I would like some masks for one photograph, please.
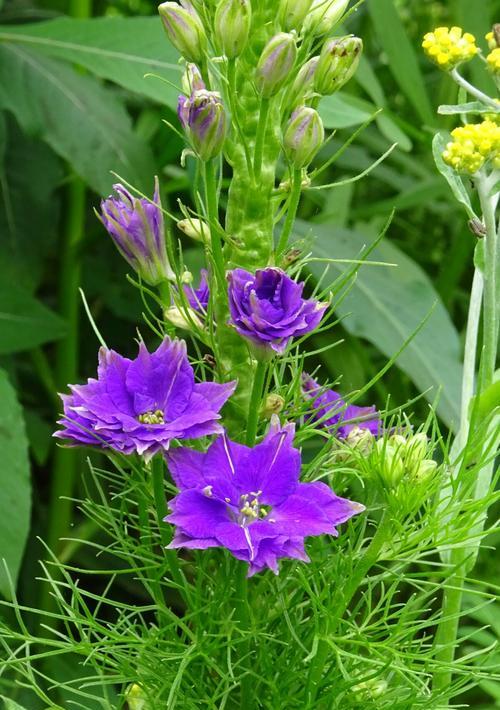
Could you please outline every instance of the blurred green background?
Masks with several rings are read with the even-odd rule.
[[[92,212],[116,180],[111,171],[150,195],[155,174],[160,176],[164,204],[176,214],[178,197],[191,205],[191,175],[179,165],[183,142],[162,120],[176,124],[175,109],[181,73],[177,55],[164,38],[154,3],[143,0],[109,2],[0,0],[0,452],[0,557],[4,557],[23,604],[40,604],[37,559],[46,555],[36,536],[44,538],[63,558],[85,566],[84,555],[74,543],[57,543],[62,530],[71,529],[73,537],[92,535],[70,504],[60,505],[59,496],[79,496],[79,473],[85,464],[83,454],[57,448],[51,437],[60,407],[56,392],[95,373],[97,341],[85,314],[78,288],[82,287],[93,316],[111,347],[125,354],[133,353],[137,324],[144,326],[140,296],[126,280],[127,268]],[[345,30],[363,37],[366,52],[357,76],[341,93],[322,102],[321,110],[326,127],[337,131],[320,159],[338,150],[380,106],[384,111],[359,135],[323,177],[325,183],[348,180],[366,170],[396,142],[398,146],[363,179],[320,192],[308,192],[301,202],[296,236],[300,245],[319,257],[352,259],[377,236],[394,207],[394,220],[373,257],[398,266],[362,269],[348,297],[335,309],[342,321],[332,334],[317,336],[317,347],[339,340],[321,362],[325,378],[338,379],[345,394],[364,385],[392,358],[427,316],[427,323],[383,379],[369,392],[366,403],[394,407],[425,393],[413,406],[415,423],[427,417],[429,402],[436,402],[443,429],[452,431],[458,417],[461,351],[471,278],[474,241],[466,217],[432,162],[431,141],[437,128],[452,129],[454,117],[436,115],[436,106],[456,100],[456,85],[426,60],[420,49],[421,35],[438,25],[458,24],[474,34],[485,49],[484,33],[500,18],[500,3],[495,0],[369,0],[350,17]],[[500,688],[487,685],[466,700],[474,707],[500,707]],[[464,70],[482,90],[494,91],[478,57]],[[500,582],[493,552],[482,554],[480,574],[494,584]],[[470,617],[470,624],[492,623],[497,635],[500,628],[499,610],[491,607]],[[186,261],[195,272],[203,256],[187,238],[181,239]],[[12,588],[7,574],[0,571],[0,593],[9,598]],[[494,631],[484,631],[484,645],[491,643]],[[311,271],[320,278],[324,266],[318,263]],[[325,279],[336,277],[337,265]]]

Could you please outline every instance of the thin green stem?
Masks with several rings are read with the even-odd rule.
[[[246,445],[253,446],[257,432],[261,402],[266,375],[267,367],[267,362],[258,361],[255,370],[247,421]]]
[[[450,73],[455,82],[472,96],[488,106],[496,112],[499,112],[499,106],[497,102],[486,94],[481,91],[467,81],[464,77],[460,75],[457,69],[455,68]]]
[[[270,104],[270,99],[262,98],[260,107],[259,118],[255,145],[254,160],[254,180],[256,184],[260,178],[262,166],[263,154],[266,136]]]
[[[302,183],[302,171],[299,169],[293,172],[290,197],[287,214],[280,236],[276,250],[276,258],[279,258],[286,249],[296,216],[300,200]]]
[[[217,187],[214,164],[213,161],[209,161],[204,164],[204,170],[206,198],[206,205],[211,237],[211,248],[217,282],[220,290],[221,294],[225,293],[225,277],[224,258],[223,254],[218,211]]]
[[[248,567],[246,563],[238,562],[238,566],[236,578],[236,597],[235,612],[236,618],[240,625],[241,633],[248,634],[250,623],[250,611],[248,597],[248,580],[247,575]],[[242,676],[240,687],[240,710],[251,710],[255,707],[254,700],[254,684],[248,672],[248,659],[243,663]],[[249,656],[251,651],[249,638],[242,641],[241,650],[241,657]]]

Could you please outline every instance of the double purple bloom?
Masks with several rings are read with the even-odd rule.
[[[70,385],[71,395],[61,395],[64,407],[64,417],[57,422],[64,428],[54,435],[73,443],[114,449],[125,454],[137,453],[149,460],[156,452],[168,449],[172,439],[192,439],[223,432],[223,427],[219,424],[220,410],[235,388],[236,382],[221,384],[210,382],[195,383],[193,369],[187,359],[185,341],[165,339],[157,350],[150,354],[144,344],[140,344],[138,358],[131,360],[103,347],[99,353],[98,379],[88,379],[87,385]]]
[[[316,380],[307,374],[303,372],[302,383],[304,395],[311,400],[314,411],[311,417],[314,421],[319,421],[322,428],[328,429],[335,428],[337,436],[341,438],[347,438],[352,431],[358,429],[368,430],[374,437],[380,435],[382,430],[382,422],[379,414],[374,406],[368,407],[361,407],[354,405],[348,405],[336,391],[329,389],[322,389]],[[354,421],[360,419],[362,421]]]
[[[181,492],[169,503],[172,513],[164,519],[176,526],[176,532],[170,548],[206,549],[212,547],[226,547],[234,557],[249,564],[249,576],[268,568],[277,574],[279,558],[290,558],[309,561],[304,545],[305,537],[325,534],[338,535],[336,527],[364,509],[363,505],[338,497],[324,482],[304,483],[299,482],[301,463],[300,452],[293,447],[294,426],[290,425],[280,428],[278,419],[274,418],[269,433],[263,441],[252,449],[229,440],[225,434],[217,438],[205,454],[185,447],[170,451],[166,456],[169,468]]]
[[[293,337],[303,335],[312,331],[318,326],[328,305],[315,300],[302,298],[303,284],[297,283],[279,268],[269,267],[256,271],[255,275],[245,270],[238,268],[228,273],[229,289],[229,303],[231,322],[239,333],[264,350],[283,353]]]

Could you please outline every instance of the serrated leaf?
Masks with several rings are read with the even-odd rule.
[[[465,208],[470,219],[477,218],[472,207],[471,201],[461,178],[450,166],[446,164],[442,156],[443,152],[446,147],[447,141],[442,133],[437,133],[434,137],[432,146],[433,154],[436,166],[439,171],[447,181],[455,197]]]
[[[13,113],[25,131],[31,135],[39,136],[51,146],[56,153],[71,163],[78,174],[94,189],[104,195],[109,194],[114,180],[109,171],[114,171],[142,190],[151,192],[154,163],[149,146],[133,132],[130,119],[122,103],[93,77],[83,75],[64,63],[48,58],[19,45],[3,44],[0,48],[0,105]]]
[[[14,584],[15,584],[19,570],[30,525],[31,494],[30,479],[30,468],[28,454],[28,445],[21,407],[16,397],[16,393],[4,371],[0,369],[0,449],[2,453],[2,464],[0,468],[0,561],[4,559]],[[7,597],[11,595],[7,576],[3,563],[0,566],[0,593]]]
[[[44,343],[53,341],[62,338],[65,334],[65,323],[60,317],[27,292],[3,281],[0,285],[0,354],[6,354],[34,348]]]

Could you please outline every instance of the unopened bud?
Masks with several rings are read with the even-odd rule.
[[[191,330],[195,326],[202,328],[203,324],[196,312],[192,308],[182,309],[176,306],[171,306],[164,311],[164,318],[175,326],[175,327],[187,330]]]
[[[387,692],[388,684],[384,679],[370,679],[372,680],[365,681],[358,684],[352,688],[353,692],[361,699],[366,700],[373,700],[382,696]]]
[[[186,270],[181,274],[180,280],[182,284],[188,284],[192,283],[193,279],[193,275],[190,271]]]
[[[353,449],[355,449],[360,453],[364,455],[368,454],[372,450],[375,440],[374,435],[366,428],[355,426],[348,434],[346,438],[346,444]]]
[[[291,30],[299,30],[310,9],[312,4],[312,0],[281,0],[278,18],[280,23],[284,30],[288,32]]]
[[[177,227],[185,234],[191,238],[203,242],[207,240],[210,234],[208,225],[201,220],[193,218],[187,218],[189,219],[184,219],[177,222]]]
[[[190,96],[195,91],[206,89],[201,73],[197,65],[193,63],[188,63],[182,77],[182,86],[184,94]]]
[[[396,488],[403,478],[405,471],[404,462],[400,446],[394,446],[386,440],[380,439],[376,442],[375,446],[379,456],[379,464],[378,469],[383,482],[391,488]]]
[[[265,47],[258,62],[255,77],[255,83],[258,90],[263,98],[269,98],[277,93],[282,87],[286,81],[296,61],[297,51],[295,37],[292,33],[279,33],[272,38]]]
[[[285,153],[288,159],[296,169],[307,167],[310,163],[322,145],[324,140],[324,129],[322,121],[317,111],[312,108],[303,106],[295,111],[288,124],[284,137],[284,145]]]
[[[429,482],[434,476],[436,472],[438,464],[434,460],[428,459],[424,459],[413,472],[413,478],[415,482],[421,484],[425,484]]]
[[[339,39],[332,39],[325,41],[316,70],[314,86],[316,92],[323,95],[329,95],[338,90],[352,78],[359,64],[363,46],[362,39],[352,36]]]
[[[207,161],[217,156],[223,150],[227,127],[227,116],[219,93],[205,90],[195,91],[189,98],[181,96],[179,100],[178,113],[182,124],[192,142],[194,148],[201,160]]]
[[[246,45],[249,35],[251,24],[252,13],[250,0],[221,0],[218,5],[216,11],[214,24],[216,37],[221,48],[224,54],[230,59],[238,57],[242,52]]]
[[[489,49],[492,51],[499,47],[500,47],[500,23],[496,23],[493,27],[491,31],[485,37],[487,41]]]
[[[420,461],[425,458],[426,455],[429,448],[429,440],[425,433],[418,433],[409,437],[406,445],[408,458],[412,461]]]
[[[198,63],[203,60],[207,50],[207,38],[201,20],[194,9],[190,6],[187,8],[179,6],[176,2],[165,2],[159,5],[158,10],[161,17],[164,29],[169,39],[176,49],[184,56],[187,61]]]
[[[127,690],[125,696],[126,700],[129,710],[146,710],[147,707],[146,703],[146,699],[144,695],[141,687],[137,684],[132,684]]]
[[[270,419],[273,414],[279,414],[283,410],[284,404],[284,400],[281,396],[274,393],[270,393],[266,398],[263,406],[261,412],[264,419]]]
[[[319,60],[319,56],[314,56],[303,65],[299,71],[287,95],[288,106],[294,108],[301,103],[305,102],[313,92],[314,86],[314,77],[317,66]]]
[[[304,27],[304,31],[318,36],[328,33],[341,19],[349,3],[349,0],[313,0],[312,7],[306,19]]]

